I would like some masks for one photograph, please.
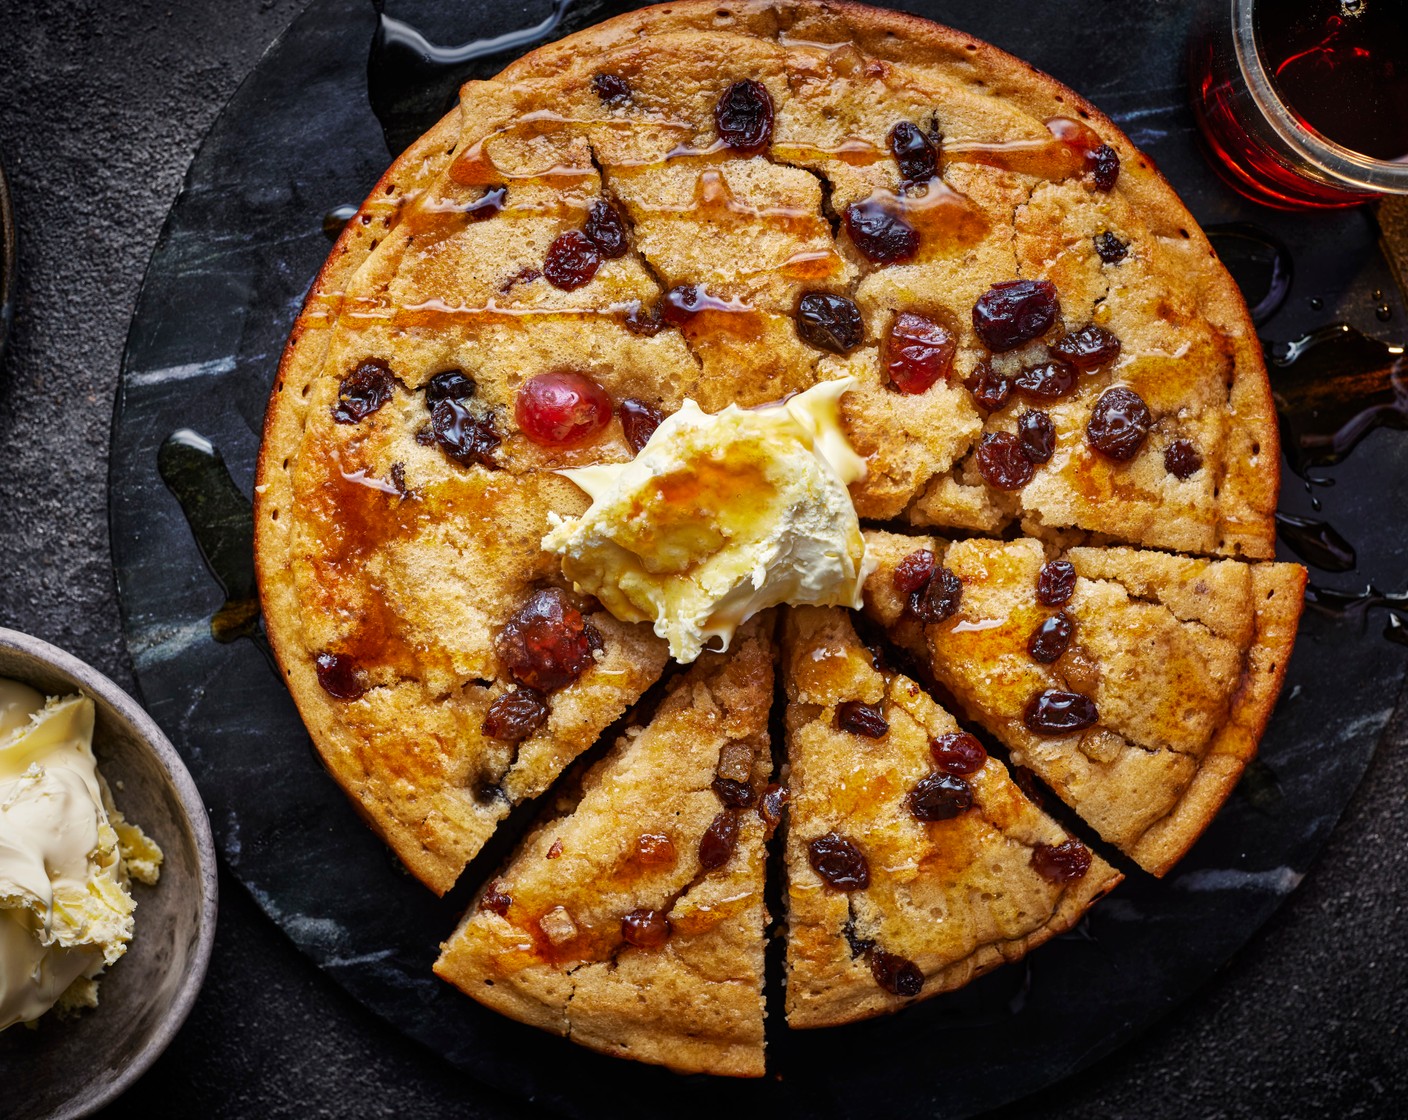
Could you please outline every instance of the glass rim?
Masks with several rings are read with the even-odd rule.
[[[1408,192],[1408,156],[1398,160],[1383,160],[1364,155],[1337,143],[1297,120],[1275,89],[1256,39],[1254,21],[1255,0],[1230,0],[1233,43],[1238,64],[1253,102],[1281,141],[1295,153],[1336,183],[1370,192]]]

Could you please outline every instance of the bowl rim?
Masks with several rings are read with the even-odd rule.
[[[74,1109],[62,1108],[54,1114],[54,1120],[86,1116],[112,1102],[145,1073],[182,1027],[204,982],[213,947],[218,905],[218,872],[212,832],[204,803],[190,774],[175,747],[138,701],[105,675],[73,655],[41,639],[0,626],[0,648],[33,657],[72,679],[78,688],[107,702],[123,720],[130,724],[167,773],[195,843],[201,891],[198,935],[193,956],[169,1009],[149,1039],[120,1072],[95,1095]]]

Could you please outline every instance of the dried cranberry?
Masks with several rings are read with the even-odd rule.
[[[618,407],[618,411],[624,435],[628,443],[637,454],[642,450],[664,418],[662,412],[653,406],[639,399],[629,398],[622,401]]]
[[[720,137],[727,146],[738,152],[751,155],[768,146],[771,140],[774,118],[774,105],[767,88],[760,82],[749,79],[733,83],[718,99],[714,112],[716,126]]]
[[[796,313],[797,334],[807,343],[816,348],[838,354],[845,354],[860,344],[864,338],[864,323],[858,306],[849,298],[828,293],[812,292],[801,296]]]
[[[506,884],[499,880],[494,880],[488,886],[478,905],[479,909],[491,912],[502,917],[506,914],[512,902],[511,896],[505,892]]]
[[[549,709],[545,697],[534,689],[521,687],[500,695],[490,706],[483,723],[483,731],[492,738],[511,743],[516,743],[526,739],[546,723],[549,713]]]
[[[945,621],[956,613],[961,603],[963,585],[959,577],[948,568],[940,566],[926,585],[911,594],[907,606],[910,613],[924,624],[937,624]]]
[[[930,138],[918,127],[907,120],[894,126],[889,135],[889,148],[897,163],[902,183],[909,185],[927,182],[937,174],[938,164],[938,151]]]
[[[628,913],[621,919],[621,934],[624,940],[635,947],[646,949],[658,949],[668,941],[672,932],[671,924],[666,916],[658,910],[639,908]]]
[[[832,832],[811,841],[808,848],[809,863],[819,876],[831,886],[843,891],[851,891],[868,887],[870,878],[867,860],[858,847],[850,840],[836,833]]]
[[[631,95],[630,85],[620,76],[608,73],[598,73],[593,76],[592,83],[594,91],[603,104],[613,107],[620,107],[629,102]]]
[[[1037,662],[1047,664],[1054,663],[1064,654],[1069,645],[1074,629],[1073,620],[1064,612],[1060,612],[1055,615],[1047,618],[1033,631],[1028,642],[1028,650],[1031,657]]]
[[[975,403],[986,412],[993,412],[1003,407],[1008,401],[1012,388],[1011,382],[1006,376],[994,369],[990,362],[984,359],[979,364],[974,374],[965,380],[965,385],[973,395]]]
[[[638,862],[648,865],[661,865],[673,863],[676,859],[676,851],[672,840],[668,835],[661,833],[643,833],[637,836],[635,848],[635,857]]]
[[[431,429],[434,440],[449,458],[463,466],[482,465],[491,469],[498,467],[491,455],[502,442],[495,430],[492,413],[477,417],[459,398],[444,398],[434,405],[431,414]]]
[[[984,435],[977,452],[976,459],[978,470],[988,484],[1003,490],[1018,490],[1027,484],[1034,475],[1034,463],[1027,457],[1017,436],[1008,432],[996,432]]]
[[[1017,434],[1022,449],[1028,459],[1037,464],[1048,462],[1053,456],[1056,445],[1056,432],[1054,424],[1046,412],[1038,410],[1027,410],[1018,417],[1017,426]]]
[[[503,210],[506,200],[507,188],[502,186],[488,188],[480,198],[471,202],[465,206],[464,211],[470,221],[475,222],[483,221],[496,216]]]
[[[1120,159],[1115,149],[1106,143],[1085,154],[1086,166],[1097,189],[1108,192],[1115,186],[1120,170]]]
[[[1094,702],[1082,694],[1054,689],[1049,689],[1034,696],[1028,704],[1024,713],[1024,722],[1028,729],[1039,734],[1054,735],[1063,735],[1080,731],[1098,722],[1098,712]]]
[[[1153,418],[1141,396],[1126,388],[1118,387],[1106,391],[1099,399],[1087,424],[1087,434],[1091,444],[1097,452],[1115,461],[1122,462],[1132,459],[1142,447],[1153,423]]]
[[[647,309],[638,301],[633,301],[624,315],[623,324],[630,333],[643,337],[654,337],[664,326],[659,309],[654,307]]]
[[[1090,371],[1117,358],[1122,350],[1120,340],[1112,332],[1093,324],[1074,332],[1064,335],[1051,344],[1050,348],[1052,353],[1083,371]]]
[[[790,791],[785,787],[770,783],[759,802],[757,811],[764,825],[766,839],[771,839],[781,821],[783,812],[790,798]]]
[[[628,240],[625,222],[620,213],[611,203],[603,199],[592,202],[583,231],[603,258],[614,259],[622,257],[628,251]]]
[[[561,233],[548,248],[542,273],[552,285],[562,290],[574,290],[587,284],[593,279],[601,263],[601,253],[584,232],[575,228]]]
[[[1111,264],[1118,264],[1128,255],[1128,244],[1107,230],[1095,236],[1093,240],[1096,251],[1103,262]]]
[[[555,587],[538,591],[507,621],[496,637],[496,652],[516,682],[546,694],[575,680],[593,663],[593,652],[600,638],[562,591]]]
[[[985,346],[995,352],[1010,351],[1043,334],[1055,324],[1059,311],[1059,304],[1055,286],[1047,280],[1013,280],[995,284],[979,297],[974,306],[972,316],[974,329]]]
[[[905,806],[910,815],[917,820],[928,822],[937,822],[955,818],[973,806],[972,789],[962,777],[946,773],[934,773],[926,776],[917,783],[905,797]]]
[[[1179,439],[1172,442],[1165,450],[1164,461],[1166,470],[1181,480],[1186,480],[1203,466],[1202,456],[1193,444],[1187,440]]]
[[[1054,884],[1064,884],[1081,878],[1089,871],[1092,861],[1092,855],[1088,848],[1078,840],[1071,838],[1057,845],[1040,843],[1035,846],[1030,857],[1030,864],[1041,877]]]
[[[883,709],[878,705],[871,705],[858,700],[844,701],[836,707],[835,724],[838,729],[872,739],[882,738],[888,733],[889,725],[883,714]]]
[[[1025,397],[1042,401],[1056,401],[1068,395],[1076,388],[1078,377],[1076,367],[1060,358],[1023,367],[1013,379],[1013,389]]]
[[[551,447],[563,447],[581,443],[601,432],[610,421],[613,409],[611,400],[605,389],[591,379],[575,372],[556,372],[536,375],[518,390],[515,406],[515,418],[524,435],[534,443]]]
[[[701,837],[698,853],[700,865],[708,871],[725,865],[731,857],[736,845],[739,826],[739,816],[737,810],[725,808],[717,815]]]
[[[870,965],[873,976],[880,987],[892,994],[904,997],[917,996],[922,989],[924,980],[922,972],[915,963],[899,955],[877,950],[870,955]]]
[[[927,585],[934,575],[936,560],[935,554],[930,549],[919,549],[903,558],[896,567],[892,579],[895,590],[904,596],[919,590]]]
[[[748,808],[754,804],[756,794],[750,783],[715,776],[711,786],[716,795],[724,805],[733,808]]]
[[[1061,606],[1070,600],[1075,589],[1077,576],[1073,566],[1068,560],[1053,560],[1044,563],[1038,574],[1036,595],[1039,602],[1049,606]]]
[[[349,656],[333,653],[323,653],[316,656],[316,673],[320,685],[326,693],[335,699],[349,701],[358,699],[367,691],[365,679],[358,665]]]
[[[967,775],[977,772],[986,762],[987,752],[976,737],[966,731],[941,735],[930,741],[930,753],[939,769],[949,774]]]
[[[885,369],[890,387],[904,394],[917,394],[925,391],[938,381],[949,377],[958,341],[945,327],[924,316],[909,312],[902,312],[896,316],[886,340],[885,351]]]
[[[917,254],[920,240],[918,232],[901,216],[884,203],[874,197],[849,205],[844,212],[844,224],[857,251],[871,263],[884,265],[909,261]]]
[[[427,408],[432,410],[437,403],[445,399],[461,400],[471,398],[476,393],[476,383],[460,369],[451,369],[435,375],[425,385],[425,400]]]
[[[391,399],[395,380],[389,364],[380,359],[368,359],[360,364],[341,381],[337,401],[331,409],[335,422],[343,424],[355,424],[377,411]]]

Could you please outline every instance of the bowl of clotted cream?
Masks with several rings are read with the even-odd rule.
[[[96,670],[46,642],[0,627],[0,1077],[7,1120],[84,1116],[114,1099],[154,1061],[183,1023],[204,978],[214,935],[217,898],[216,864],[209,822],[197,790],[175,749],[137,702]]]

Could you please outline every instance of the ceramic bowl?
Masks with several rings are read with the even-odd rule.
[[[137,904],[134,938],[127,953],[101,978],[98,1007],[66,1019],[44,1016],[34,1030],[20,1024],[0,1033],[0,1112],[9,1120],[82,1117],[115,1099],[148,1068],[181,1027],[203,982],[213,941],[217,906],[216,860],[208,818],[196,787],[175,749],[138,703],[96,670],[57,648],[35,638],[0,628],[0,676],[21,681],[48,695],[87,694],[96,704],[94,751],[118,807],[160,845],[165,857],[156,886],[132,885]]]

